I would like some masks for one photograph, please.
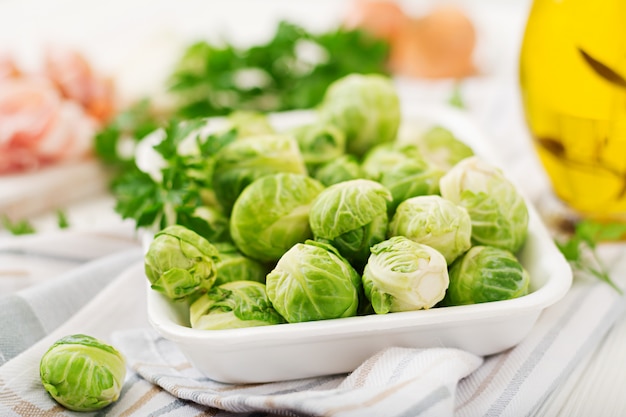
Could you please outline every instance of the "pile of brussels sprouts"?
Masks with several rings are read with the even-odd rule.
[[[335,82],[328,90],[315,122],[277,133],[262,115],[237,120],[238,137],[220,148],[210,162],[207,204],[214,214],[224,217],[228,233],[210,240],[187,227],[172,224],[155,234],[145,257],[145,271],[153,289],[176,301],[188,303],[191,327],[199,329],[223,329],[289,323],[416,310],[510,299],[524,295],[529,291],[529,276],[516,257],[527,236],[528,214],[524,199],[499,169],[476,157],[471,149],[442,127],[435,127],[411,141],[397,140],[401,120],[400,103],[392,81],[382,75],[350,75]]]

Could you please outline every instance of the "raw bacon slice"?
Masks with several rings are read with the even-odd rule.
[[[45,56],[45,73],[57,86],[64,97],[76,101],[82,105],[89,114],[100,121],[107,121],[113,114],[115,109],[114,98],[114,85],[112,80],[101,76],[95,72],[84,56],[76,51],[55,47],[47,50]]]
[[[0,80],[7,78],[12,78],[20,76],[21,72],[12,57],[5,53],[0,52]]]
[[[30,77],[0,79],[0,174],[4,174],[36,169],[42,166],[65,160],[83,157],[89,152],[97,125],[96,121],[88,116],[78,104],[62,98],[52,83],[42,78]]]

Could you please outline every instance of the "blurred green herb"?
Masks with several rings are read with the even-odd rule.
[[[31,234],[35,233],[35,229],[29,221],[25,220],[20,220],[12,221],[8,216],[4,215],[2,217],[2,226],[10,233],[14,235],[20,235]]]
[[[57,219],[57,224],[60,229],[65,229],[69,227],[69,224],[66,213],[62,210],[60,210],[60,209],[56,211]]]
[[[115,209],[123,218],[135,219],[136,228],[156,226],[159,230],[174,224],[186,226],[208,238],[218,241],[223,240],[225,231],[220,223],[219,208],[214,209],[215,215],[209,217],[197,211],[199,207],[207,208],[210,198],[206,196],[212,188],[210,182],[213,161],[212,157],[221,147],[235,139],[237,133],[233,130],[211,135],[201,140],[198,130],[207,123],[205,119],[194,119],[181,122],[171,120],[165,128],[165,139],[153,148],[165,159],[165,167],[161,170],[162,178],[158,181],[135,166],[113,181],[112,189],[117,201]],[[182,140],[195,134],[199,153],[191,155],[181,155],[177,150]]]
[[[148,100],[143,100],[134,104],[127,109],[118,114],[101,130],[95,135],[95,152],[101,160],[111,166],[119,168],[127,168],[133,164],[134,155],[133,154],[135,144],[149,133],[161,126],[163,123],[160,117],[152,109]],[[123,149],[125,144],[128,148],[126,152]]]
[[[456,83],[454,86],[452,93],[449,99],[448,100],[448,104],[449,104],[454,107],[456,107],[460,109],[464,109],[467,107],[466,106],[462,97],[461,90],[461,83]]]
[[[617,292],[622,295],[623,291],[614,283],[596,251],[598,242],[606,241],[617,240],[626,234],[626,224],[620,223],[603,223],[591,220],[583,220],[575,224],[574,232],[572,236],[562,242],[556,241],[558,248],[575,269],[592,275],[611,286]]]
[[[170,90],[177,100],[177,115],[185,118],[225,115],[234,110],[251,110],[265,112],[312,108],[320,102],[329,84],[339,78],[352,73],[387,73],[385,64],[389,48],[388,44],[360,30],[348,30],[341,28],[317,35],[309,32],[297,25],[281,21],[274,36],[268,43],[241,49],[229,44],[218,46],[203,42],[194,43],[186,50],[171,77]]]

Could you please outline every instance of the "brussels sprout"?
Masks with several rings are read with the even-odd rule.
[[[230,227],[231,235],[235,244],[242,253],[254,259],[264,262],[276,261],[294,244],[313,237],[309,223],[309,212],[312,202],[324,188],[322,184],[315,180],[304,175],[280,173],[265,176],[255,181],[245,188],[235,203],[231,217]]]
[[[218,249],[220,259],[217,264],[217,276],[213,286],[218,286],[228,282],[239,281],[252,281],[265,283],[265,277],[269,270],[261,263],[247,257],[239,252],[235,246],[229,243],[218,243],[214,245]]]
[[[471,219],[466,209],[436,195],[414,197],[403,201],[398,207],[390,222],[388,236],[404,236],[412,240],[432,247],[444,255],[446,261],[449,265],[460,255],[471,247]]]
[[[285,323],[285,321],[272,306],[267,296],[265,284],[253,281],[234,281],[214,287],[191,304],[190,309],[190,319],[191,327],[195,329],[213,330],[261,326]]]
[[[336,249],[330,245],[320,242],[309,241],[295,245],[281,257],[276,266],[266,277],[267,294],[275,309],[290,323],[346,317],[356,315],[359,298],[358,294],[361,286],[360,277],[346,259],[342,257]]]
[[[442,304],[447,306],[471,304],[511,299],[526,295],[529,289],[529,275],[515,256],[508,251],[494,247],[484,246],[474,246],[452,264],[449,270],[450,285]]]
[[[223,148],[217,153],[213,170],[212,184],[217,198],[228,214],[231,210],[233,205],[243,189],[255,180],[263,176],[281,172],[307,175],[307,171],[301,154],[294,138],[287,135],[263,135],[261,136],[253,136],[232,142]]]
[[[462,160],[443,176],[440,181],[440,190],[443,197],[466,208],[472,221],[472,242],[476,245],[484,245],[498,247],[515,253],[526,240],[528,225],[528,211],[524,200],[512,183],[504,177],[502,171],[474,156]]]
[[[458,139],[447,129],[440,126],[435,126],[420,136],[416,142],[425,160],[446,172],[463,159],[474,155],[473,149]]]
[[[56,341],[41,358],[40,365],[40,377],[45,390],[60,404],[73,411],[91,411],[98,410],[118,400],[124,382],[126,371],[126,364],[123,355],[113,347],[88,335],[77,334],[64,337]]]
[[[313,173],[313,177],[322,183],[323,185],[328,186],[342,182],[357,179],[362,179],[366,176],[355,156],[346,154],[339,157],[321,166]]]
[[[390,216],[394,213],[398,204],[409,198],[422,195],[439,194],[439,180],[444,175],[443,171],[428,164],[422,157],[417,147],[413,145],[383,144],[375,147],[367,153],[363,161],[362,166],[369,178],[380,183],[390,190],[393,200],[388,206]]]
[[[197,291],[209,289],[213,284],[216,278],[216,264],[219,259],[218,250],[203,237],[193,231],[178,225],[173,225],[162,230],[155,235],[144,258],[145,272],[151,284],[152,289],[158,291],[175,300],[182,299]]]
[[[296,127],[289,132],[294,135],[302,154],[309,173],[313,173],[320,166],[326,163],[334,160],[344,154],[346,142],[345,135],[340,129],[333,125],[327,124],[313,123]]]
[[[347,151],[359,157],[363,155],[373,146],[382,143],[395,141],[401,118],[399,99],[392,81],[386,76],[375,74],[351,74],[332,83],[328,88],[319,109],[320,119],[326,123],[334,124],[345,133]]]
[[[366,296],[370,301],[374,310],[377,314],[384,314],[390,312],[410,311],[431,308],[443,299],[449,284],[449,280],[446,261],[441,253],[429,246],[415,242],[403,236],[395,236],[373,246],[363,274],[363,287]]]
[[[191,119],[194,123],[198,120],[204,121],[199,127],[193,130],[182,140],[177,149],[178,153],[182,155],[191,155],[200,153],[200,148],[204,148],[205,152],[212,155],[224,146],[235,140],[258,135],[274,134],[275,130],[271,125],[265,114],[249,111],[239,110],[241,111],[234,111],[224,118],[218,119]],[[186,123],[189,121],[182,121],[181,123]]]
[[[391,200],[391,193],[382,185],[374,181],[363,179],[358,179],[335,184],[322,191],[313,202],[310,212],[310,225],[316,240],[323,239],[331,244],[357,268],[361,268],[365,263],[370,253],[370,247],[386,238],[388,224],[387,205]]]
[[[251,136],[255,136],[276,133],[265,114],[259,112],[242,110],[238,110],[230,113],[226,118],[229,129],[235,129],[238,139],[245,138]]]
[[[200,206],[195,209],[189,219],[184,219],[187,226],[211,242],[225,242],[231,240],[229,232],[229,219],[220,210],[215,207],[209,206]],[[180,219],[181,215],[179,215],[179,221],[183,219]]]

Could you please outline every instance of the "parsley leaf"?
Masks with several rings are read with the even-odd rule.
[[[456,107],[460,109],[465,109],[466,107],[461,92],[461,85],[460,83],[456,83],[453,90],[448,102],[451,106]]]
[[[68,221],[66,213],[62,210],[58,209],[56,212],[57,218],[57,224],[60,229],[65,229],[69,227],[69,221]]]
[[[598,242],[618,239],[626,234],[626,224],[620,223],[603,223],[588,219],[575,223],[574,234],[567,239],[560,241],[556,241],[557,246],[567,260],[575,269],[592,275],[611,286],[616,291],[622,296],[623,292],[615,283],[611,278],[596,251]]]
[[[127,167],[132,164],[134,158],[132,146],[128,153],[121,152],[122,144],[121,142],[125,140],[136,142],[140,140],[148,134],[162,125],[161,117],[152,109],[148,100],[141,100],[118,114],[106,125],[98,132],[94,138],[94,148],[97,156],[101,160],[109,165],[121,168]]]
[[[14,235],[32,234],[36,232],[34,228],[31,223],[26,220],[20,220],[12,221],[8,216],[4,215],[2,217],[2,226],[9,232]]]

